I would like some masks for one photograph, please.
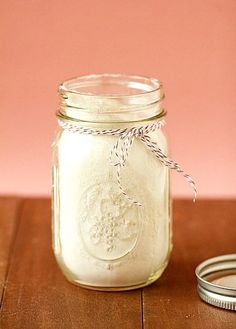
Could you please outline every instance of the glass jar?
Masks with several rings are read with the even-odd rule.
[[[168,151],[166,139],[161,129],[161,123],[165,114],[162,103],[164,96],[161,83],[153,78],[119,74],[98,74],[78,77],[64,82],[59,88],[61,104],[57,115],[61,126],[53,145],[54,162],[53,167],[53,248],[58,263],[66,278],[73,283],[87,288],[101,290],[127,290],[145,286],[150,284],[159,278],[167,265],[172,247],[169,184],[169,170],[153,153],[151,145],[157,145],[165,155]]]

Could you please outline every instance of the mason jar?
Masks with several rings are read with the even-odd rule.
[[[164,124],[165,111],[163,107],[164,94],[162,85],[156,78],[118,74],[97,74],[77,77],[64,82],[59,86],[60,106],[57,116],[60,128],[53,144],[53,248],[58,265],[68,280],[77,285],[92,289],[103,290],[128,290],[149,285],[160,277],[167,265],[172,247],[171,236],[170,192],[169,185],[169,169],[166,160],[168,151],[166,138],[161,128]]]

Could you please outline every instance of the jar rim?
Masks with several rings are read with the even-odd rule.
[[[102,73],[100,74],[92,74],[82,75],[65,81],[59,86],[60,106],[60,113],[64,116],[80,120],[101,122],[108,121],[136,121],[147,118],[153,117],[163,112],[163,107],[162,102],[165,96],[163,90],[162,85],[158,79],[138,75],[111,73]]]
[[[102,98],[106,98],[110,99],[120,97],[125,97],[129,98],[134,97],[142,97],[148,94],[154,94],[160,91],[162,87],[162,83],[158,79],[150,77],[144,75],[140,75],[121,73],[99,73],[95,74],[86,74],[74,77],[66,80],[62,82],[59,86],[59,93],[66,93],[79,95],[84,96]],[[86,85],[91,87],[93,82],[95,83],[107,79],[113,79],[117,85],[121,85],[127,83],[130,85],[126,86],[132,89],[139,90],[138,92],[130,93],[105,93],[85,92],[80,90],[76,90],[75,87]],[[139,88],[133,88],[132,85],[138,87],[143,86],[143,89]]]

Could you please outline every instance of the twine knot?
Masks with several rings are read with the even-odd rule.
[[[193,190],[193,201],[195,202],[197,194],[196,184],[190,175],[183,171],[179,164],[175,161],[171,159],[158,147],[157,143],[152,140],[148,133],[156,131],[163,127],[165,123],[164,119],[150,123],[144,126],[135,127],[119,129],[106,129],[102,130],[90,128],[83,127],[76,124],[63,121],[59,119],[58,122],[62,129],[66,129],[74,133],[86,134],[95,135],[105,135],[118,136],[117,140],[113,146],[110,152],[109,160],[110,164],[116,167],[116,171],[117,183],[119,188],[122,193],[129,201],[138,206],[141,206],[141,203],[135,200],[130,196],[126,192],[123,187],[121,183],[121,168],[125,166],[128,156],[129,150],[135,138],[139,139],[155,156],[162,164],[168,168],[176,171],[182,175],[189,183]]]

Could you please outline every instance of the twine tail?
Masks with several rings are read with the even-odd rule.
[[[128,195],[128,194],[123,187],[121,181],[121,168],[124,167],[128,156],[128,152],[132,144],[134,139],[134,135],[129,131],[119,136],[117,141],[112,148],[110,153],[109,160],[110,164],[116,167],[116,176],[118,187],[121,192],[126,198],[128,201],[138,206],[141,206],[141,203],[135,200],[135,199]]]
[[[157,143],[151,140],[150,136],[146,135],[145,135],[140,138],[141,140],[151,151],[157,157],[161,163],[167,167],[172,170],[175,170],[183,176],[187,181],[189,183],[193,190],[193,202],[197,201],[196,200],[197,194],[197,190],[195,182],[192,177],[183,170],[178,163],[167,156],[165,154],[158,146]]]
[[[119,189],[124,196],[125,196],[128,201],[138,206],[142,206],[142,204],[131,197],[127,194],[122,186],[121,181],[121,174],[120,176],[121,166],[119,165],[118,164],[116,173],[118,185]]]

